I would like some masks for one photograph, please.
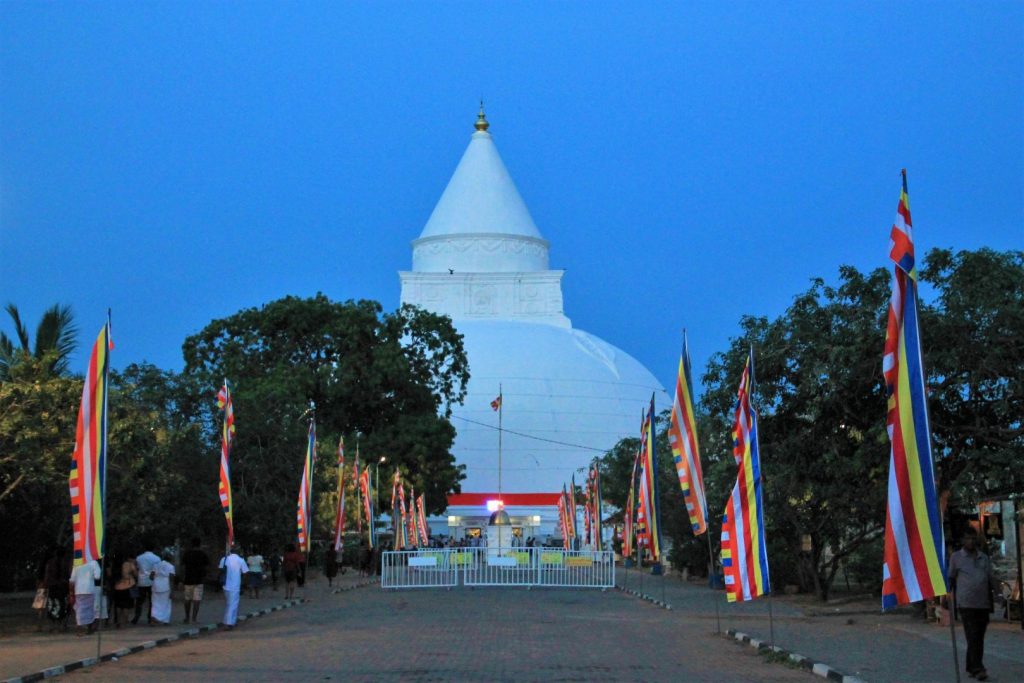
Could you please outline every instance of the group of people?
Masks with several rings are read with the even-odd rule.
[[[188,549],[180,555],[180,573],[173,563],[175,553],[166,549],[159,552],[153,544],[146,543],[141,553],[134,556],[122,551],[116,552],[102,565],[94,559],[74,566],[71,555],[65,547],[55,548],[40,565],[36,596],[32,606],[39,612],[40,630],[47,621],[50,631],[67,631],[72,612],[80,635],[94,633],[100,621],[116,629],[139,623],[144,612],[149,625],[169,624],[172,619],[172,591],[179,583],[182,588],[184,616],[183,624],[196,623],[212,565],[209,555],[202,549],[200,539],[192,538]],[[217,564],[219,583],[225,594],[224,624],[230,628],[236,624],[239,600],[244,589],[253,598],[260,598],[265,571],[269,570],[275,592],[281,576],[286,583],[286,597],[291,598],[305,579],[306,557],[289,544],[283,554],[273,552],[267,559],[255,549],[243,559],[241,547],[235,545]],[[333,573],[325,566],[325,573],[331,579],[338,574],[336,564]]]

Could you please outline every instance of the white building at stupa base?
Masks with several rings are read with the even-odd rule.
[[[450,316],[464,340],[471,375],[464,404],[453,409],[452,422],[458,432],[452,452],[467,469],[461,493],[449,497],[447,516],[429,519],[433,534],[472,535],[489,513],[486,502],[504,498],[518,534],[539,538],[557,535],[557,494],[574,477],[582,485],[589,464],[623,438],[638,435],[642,410],[648,406],[653,392],[663,396],[664,390],[648,370],[621,349],[573,326],[564,311],[561,284],[564,271],[549,269],[549,244],[540,233],[498,153],[482,108],[471,141],[419,238],[413,241],[413,269],[401,273],[401,302]],[[498,467],[498,415],[490,405],[502,392],[502,462],[500,487]],[[547,505],[530,494],[546,494]],[[513,507],[512,500],[531,502]]]

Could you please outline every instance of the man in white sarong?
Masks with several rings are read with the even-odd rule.
[[[172,606],[171,593],[175,572],[175,568],[168,560],[170,554],[164,553],[164,558],[154,566],[152,573],[151,614],[152,622],[163,624],[170,624]]]
[[[220,560],[219,567],[224,569],[224,583],[223,587],[226,603],[223,623],[229,629],[233,629],[237,621],[237,616],[240,593],[242,585],[242,576],[248,573],[249,569],[244,559],[239,555],[240,547],[236,545],[231,547],[231,552],[225,557]]]
[[[96,586],[100,584],[102,574],[99,563],[94,560],[75,566],[70,575],[70,593],[73,597],[79,636],[94,632],[96,628],[95,591]]]

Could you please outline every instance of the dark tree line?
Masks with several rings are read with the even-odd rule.
[[[755,405],[759,411],[769,557],[774,584],[793,583],[826,599],[841,568],[846,567],[860,582],[881,582],[881,551],[889,451],[885,425],[886,400],[880,368],[892,274],[882,268],[867,274],[842,266],[836,285],[817,278],[778,319],[744,316],[740,322],[742,334],[711,359],[704,377],[698,417],[712,536],[717,554],[722,509],[736,476],[731,450],[731,422],[738,381],[751,345],[756,357]],[[923,345],[942,505],[968,506],[988,496],[1024,492],[1024,252],[932,250],[921,268],[926,303],[921,312]],[[692,537],[678,490],[664,429],[658,439],[661,454],[663,531],[673,542],[673,560],[700,571],[707,567],[706,540]],[[607,500],[621,507],[636,440],[624,440],[604,458]]]
[[[107,518],[108,551],[137,549],[147,539],[164,546],[197,534],[218,545],[226,531],[217,496],[220,415],[214,398],[225,376],[233,384],[237,433],[232,459],[236,539],[244,544],[272,548],[294,539],[296,501],[305,448],[309,401],[315,402],[320,445],[314,505],[320,514],[314,525],[315,537],[327,537],[336,493],[335,451],[339,436],[345,435],[351,464],[358,434],[364,461],[388,456],[382,480],[396,467],[425,495],[430,512],[443,510],[448,492],[458,491],[462,474],[450,451],[456,432],[447,419],[451,405],[461,402],[469,374],[462,341],[448,319],[408,306],[386,314],[378,303],[366,301],[339,303],[320,295],[307,299],[289,297],[215,321],[184,342],[185,368],[180,374],[146,364],[130,366],[110,377]],[[70,508],[67,480],[83,379],[67,371],[66,357],[75,344],[70,310],[56,306],[45,318],[34,350],[24,325],[15,317],[17,345],[5,336],[0,341],[0,506],[0,588],[27,585],[42,554],[55,544],[70,545]]]

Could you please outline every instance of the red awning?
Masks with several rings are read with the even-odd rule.
[[[500,497],[506,507],[517,506],[557,506],[560,493],[503,493]],[[487,500],[499,500],[499,494],[495,493],[461,493],[448,495],[448,506],[486,506]]]

